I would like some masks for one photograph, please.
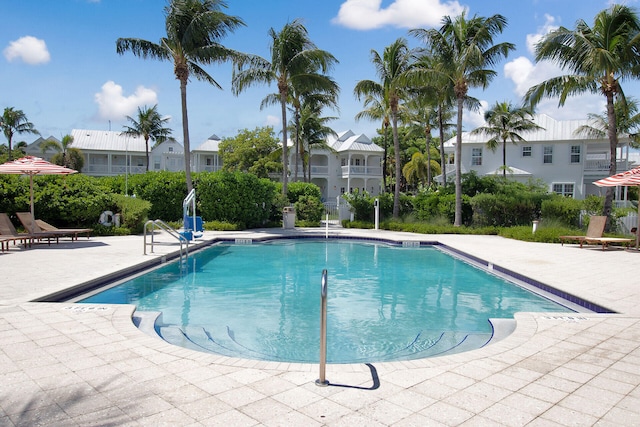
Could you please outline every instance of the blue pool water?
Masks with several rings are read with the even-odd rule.
[[[277,240],[272,242],[248,245],[220,244],[189,256],[186,269],[177,262],[166,265],[81,301],[85,303],[129,303],[137,305],[137,311],[162,311],[162,322],[155,328],[167,341],[190,348],[231,356],[264,360],[318,363],[319,357],[320,288],[322,269],[328,269],[327,330],[327,360],[331,363],[348,363],[414,359],[478,348],[490,341],[492,331],[488,318],[512,318],[514,313],[525,311],[542,312],[571,310],[446,254],[433,247],[410,248],[371,242],[316,240]]]

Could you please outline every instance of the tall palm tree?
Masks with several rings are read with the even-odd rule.
[[[127,120],[131,122],[131,126],[124,126],[125,130],[120,134],[124,135],[138,137],[143,137],[145,141],[146,165],[146,171],[149,171],[149,140],[151,139],[157,142],[164,142],[171,133],[172,130],[163,126],[169,121],[168,117],[162,118],[157,110],[157,104],[151,108],[145,107],[138,107],[137,118],[127,116]]]
[[[354,93],[357,99],[372,100],[376,99],[388,104],[381,106],[383,115],[388,110],[392,128],[395,156],[395,184],[394,195],[393,218],[399,218],[399,200],[401,177],[401,169],[400,148],[398,132],[399,107],[405,95],[406,89],[402,76],[410,67],[412,62],[412,53],[405,38],[400,38],[386,47],[381,55],[375,50],[371,50],[371,61],[376,69],[376,73],[380,81],[362,80],[357,83],[354,89]]]
[[[424,39],[428,50],[437,54],[439,59],[430,72],[448,80],[453,87],[454,92],[457,103],[457,116],[455,158],[456,173],[455,180],[456,192],[454,226],[462,226],[462,198],[461,175],[462,140],[462,130],[463,108],[468,97],[469,88],[476,87],[486,88],[497,73],[491,67],[495,66],[499,60],[506,57],[510,51],[515,49],[514,44],[505,42],[494,44],[494,38],[503,31],[507,24],[506,18],[498,14],[486,18],[475,15],[468,20],[465,11],[455,18],[444,16],[441,29],[417,29],[409,31],[412,35]]]
[[[40,144],[40,152],[45,153],[48,149],[52,149],[58,152],[51,159],[52,163],[60,165],[77,170],[81,170],[84,164],[84,159],[81,150],[72,146],[75,138],[71,135],[68,134],[63,136],[60,142],[54,139],[48,139]]]
[[[616,125],[618,136],[626,136],[631,139],[632,145],[637,146],[639,141],[640,123],[640,113],[638,104],[635,98],[631,97],[627,97],[624,103],[620,98],[615,101],[614,106],[616,117]],[[588,113],[588,124],[581,126],[574,131],[574,134],[594,138],[606,138],[608,134],[608,116],[606,111],[602,114]]]
[[[336,119],[338,117],[326,116],[322,116],[322,110],[325,105],[323,102],[318,103],[316,98],[307,98],[302,103],[300,117],[296,125],[301,138],[300,152],[303,165],[305,181],[311,182],[311,172],[310,155],[313,148],[322,148],[331,150],[327,144],[327,138],[331,135],[336,135],[336,133],[328,124],[328,122]]]
[[[356,121],[363,119],[376,120],[381,120],[381,125],[380,132],[383,137],[383,147],[384,151],[383,155],[382,174],[384,191],[387,191],[387,171],[388,149],[387,137],[388,135],[388,129],[391,123],[390,118],[389,102],[386,97],[388,94],[384,92],[378,94],[374,93],[366,95],[363,101],[364,109],[357,113],[355,117]]]
[[[228,5],[222,0],[171,0],[165,9],[166,36],[157,43],[135,38],[119,38],[116,43],[118,55],[129,51],[144,59],[151,58],[173,62],[176,79],[180,82],[184,150],[187,191],[191,191],[193,187],[190,162],[190,147],[187,105],[187,84],[191,76],[209,83],[218,88],[222,87],[200,66],[215,63],[221,63],[241,57],[241,53],[225,47],[219,42],[222,38],[245,23],[238,17],[226,15],[223,11]]]
[[[307,30],[299,19],[288,23],[278,33],[272,28],[268,31],[271,38],[271,56],[270,60],[254,55],[236,61],[232,79],[233,92],[237,95],[247,88],[255,84],[269,84],[275,82],[277,86],[281,110],[282,132],[283,194],[287,194],[288,170],[287,104],[290,102],[291,88],[320,87],[328,82],[326,74],[338,60],[327,51],[319,49],[310,39]]]
[[[640,21],[634,10],[624,5],[614,5],[596,14],[592,27],[582,20],[576,21],[576,29],[559,28],[546,34],[536,46],[536,61],[549,60],[558,64],[569,73],[552,78],[530,88],[524,98],[533,106],[546,97],[558,97],[561,107],[569,96],[587,93],[601,93],[606,99],[608,126],[607,131],[610,147],[610,175],[616,174],[616,152],[618,141],[617,123],[614,103],[616,98],[625,99],[621,84],[623,80],[640,77]],[[613,199],[613,187],[609,187],[606,193],[603,211],[603,215],[610,217]]]
[[[29,122],[25,114],[22,110],[17,110],[12,107],[8,107],[4,109],[3,115],[0,118],[0,126],[8,142],[8,158],[10,162],[12,159],[12,140],[14,135],[27,133],[40,135],[34,126],[33,123]]]
[[[501,143],[503,159],[502,167],[503,177],[506,177],[507,162],[506,159],[506,145],[508,140],[515,144],[526,139],[520,133],[543,128],[533,121],[533,113],[528,107],[517,107],[507,100],[502,102],[496,102],[490,109],[485,112],[484,118],[487,125],[475,129],[470,133],[475,134],[484,134],[491,138],[485,143],[494,152]]]

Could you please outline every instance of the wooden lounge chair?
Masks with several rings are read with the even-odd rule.
[[[42,220],[36,219],[35,222],[38,227],[44,232],[54,232],[63,234],[72,238],[72,240],[77,240],[79,234],[86,234],[89,239],[90,235],[93,230],[90,228],[58,228]]]
[[[604,231],[605,226],[607,218],[606,216],[591,216],[586,234],[587,235],[581,236],[559,236],[562,245],[567,241],[577,241],[582,248],[587,239],[601,238]]]
[[[44,237],[42,236],[35,236],[29,233],[18,233],[11,221],[9,217],[6,213],[0,213],[0,236],[3,241],[3,248],[6,243],[7,249],[10,241],[16,242],[20,242],[26,246],[32,246],[34,240],[39,239]]]
[[[591,244],[598,244],[602,245],[602,249],[604,250],[608,248],[610,244],[617,243],[623,244],[628,247],[635,239],[624,238],[608,237],[602,236],[606,222],[606,216],[591,216],[587,232],[585,236],[558,236],[563,245],[565,240],[578,241],[582,249],[584,243]]]
[[[83,233],[90,233],[92,229],[58,229],[42,221],[39,223],[44,223],[48,229],[44,229],[39,225],[38,220],[34,221],[30,212],[17,212],[16,215],[26,230],[33,235],[49,235],[55,237],[57,241],[60,237],[69,236],[73,240],[77,240],[77,235]]]

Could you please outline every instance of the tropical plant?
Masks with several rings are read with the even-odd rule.
[[[283,194],[286,194],[289,169],[288,164],[287,105],[291,101],[292,89],[299,91],[311,88],[318,88],[325,84],[332,85],[325,74],[330,70],[337,61],[335,57],[325,50],[318,49],[309,37],[307,30],[298,19],[288,23],[278,33],[272,28],[268,31],[271,38],[271,56],[270,60],[254,55],[236,60],[232,80],[233,93],[237,95],[252,85],[277,83],[279,101],[281,109],[282,131],[282,159],[283,169],[282,174]]]
[[[172,130],[163,126],[169,121],[168,117],[162,118],[157,110],[157,104],[150,108],[146,107],[138,107],[136,119],[127,115],[126,119],[132,124],[129,126],[124,126],[125,130],[120,133],[123,135],[141,137],[145,140],[146,171],[149,171],[149,140],[151,139],[157,143],[164,142],[171,133]]]
[[[322,101],[318,102],[316,97],[306,97],[303,101],[299,117],[296,121],[294,131],[297,139],[300,138],[300,156],[302,160],[303,174],[305,182],[311,182],[311,172],[310,157],[312,149],[325,149],[329,151],[334,151],[327,145],[327,138],[331,135],[336,135],[336,132],[327,123],[337,118],[330,116],[321,116],[322,109],[326,104]]]
[[[387,186],[387,179],[388,137],[388,129],[390,125],[390,118],[389,103],[386,97],[387,94],[384,91],[378,94],[374,93],[365,95],[363,103],[365,109],[356,114],[355,119],[357,121],[362,119],[377,120],[381,120],[381,127],[377,132],[382,135],[382,146],[384,150],[383,157],[382,171],[383,185],[386,192]]]
[[[625,102],[618,98],[614,103],[614,107],[616,118],[616,126],[619,137],[629,137],[633,146],[637,147],[639,142],[640,122],[640,114],[637,101],[631,97],[627,97]],[[603,114],[588,113],[588,124],[579,127],[573,132],[577,135],[593,138],[606,138],[608,134],[608,118],[606,110]]]
[[[34,127],[33,123],[29,122],[25,114],[22,110],[17,110],[12,107],[8,107],[4,109],[3,115],[0,118],[0,126],[8,142],[8,159],[10,162],[13,158],[12,153],[12,140],[14,135],[19,134],[27,133],[39,135],[39,133]]]
[[[225,36],[244,24],[241,18],[223,13],[223,9],[227,9],[227,4],[221,0],[172,0],[165,8],[166,36],[157,43],[135,38],[119,38],[116,43],[117,53],[122,54],[128,51],[144,59],[150,58],[174,62],[174,75],[180,84],[186,181],[188,193],[193,189],[190,161],[190,147],[187,105],[187,84],[191,75],[218,88],[222,87],[200,66],[215,63],[221,63],[242,57],[241,53],[223,46],[219,41]]]
[[[502,167],[503,177],[506,177],[507,166],[506,155],[506,145],[508,140],[515,144],[526,139],[519,133],[540,129],[544,129],[533,121],[533,114],[530,108],[526,107],[517,107],[508,101],[499,102],[497,101],[490,109],[486,111],[484,117],[486,125],[475,129],[470,133],[475,134],[483,134],[490,137],[486,143],[489,149],[495,152],[499,145],[502,144]]]
[[[621,85],[622,81],[640,76],[640,22],[634,10],[624,5],[614,5],[607,9],[603,10],[595,16],[593,26],[589,26],[584,20],[577,20],[575,30],[561,27],[546,34],[536,45],[536,61],[549,60],[559,65],[567,74],[552,78],[530,88],[524,98],[533,106],[546,97],[558,97],[560,106],[564,105],[568,97],[585,93],[603,94],[606,100],[608,126],[607,131],[610,148],[610,161],[609,174],[616,174],[616,153],[618,142],[617,122],[614,101],[617,96],[624,103],[625,97]],[[602,214],[611,217],[613,197],[613,187],[608,187],[606,194]]]
[[[226,138],[220,143],[219,151],[222,158],[223,166],[222,170],[226,172],[249,172],[261,178],[268,178],[270,172],[280,172],[281,165],[278,159],[279,150],[278,141],[271,126],[270,127],[257,128],[251,131],[247,129],[242,130],[233,138]]]
[[[507,21],[504,16],[497,14],[486,18],[475,15],[468,20],[465,11],[455,18],[444,16],[441,29],[419,29],[411,30],[410,34],[425,40],[428,51],[434,52],[438,59],[430,69],[426,69],[426,75],[435,75],[438,80],[446,79],[453,88],[457,105],[457,115],[455,161],[456,172],[455,183],[456,190],[454,226],[462,226],[462,194],[461,173],[463,108],[468,100],[468,89],[474,87],[481,87],[485,89],[497,73],[489,67],[495,66],[500,59],[507,56],[510,51],[515,49],[514,44],[505,42],[494,44],[494,38],[506,28]]]
[[[405,96],[407,88],[402,79],[403,74],[410,68],[412,61],[412,53],[405,38],[400,38],[386,47],[381,55],[375,50],[371,50],[371,59],[377,74],[379,81],[367,80],[362,80],[357,83],[354,89],[354,93],[357,99],[365,98],[365,106],[377,101],[380,109],[373,112],[383,118],[388,110],[393,134],[395,161],[395,180],[393,217],[398,219],[400,210],[400,190],[401,174],[400,145],[398,135],[398,124],[400,104]]]
[[[40,144],[40,149],[43,154],[49,149],[54,149],[57,153],[52,157],[51,162],[55,164],[60,165],[80,171],[84,164],[84,158],[80,149],[71,146],[74,141],[73,135],[64,135],[59,143],[56,139],[48,139]]]

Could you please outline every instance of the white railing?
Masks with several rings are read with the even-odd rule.
[[[360,166],[342,166],[342,176],[345,177],[349,175],[359,175],[382,176],[382,167]]]

